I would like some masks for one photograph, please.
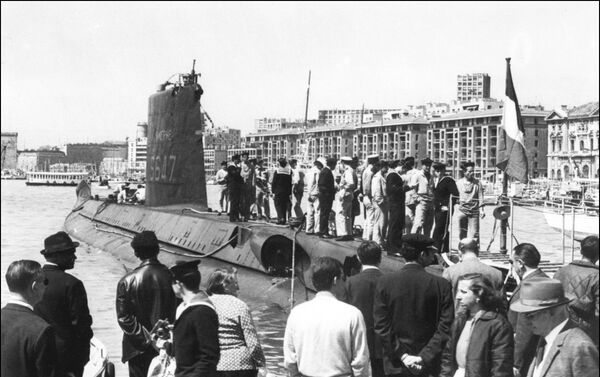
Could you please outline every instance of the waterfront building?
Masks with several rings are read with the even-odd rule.
[[[264,117],[266,118],[255,119],[254,124],[255,122],[255,129],[257,133],[270,132],[278,130],[282,128],[282,124],[286,122],[286,118],[272,118]]]
[[[100,165],[100,169],[99,171],[100,175],[107,176],[105,175],[112,176],[122,176],[127,174],[128,164],[128,160],[118,157],[104,157]]]
[[[249,134],[245,139],[245,144],[263,152],[263,157],[270,162],[275,162],[281,156],[297,158],[302,161],[311,162],[320,156],[330,156],[338,159],[344,156],[356,156],[363,160],[370,154],[377,154],[386,159],[399,159],[409,156],[422,157],[426,156],[426,141],[425,137],[428,121],[423,118],[406,116],[399,118],[366,123],[319,126],[307,129],[305,133],[299,129],[268,132]]]
[[[220,169],[220,165],[222,161],[227,161],[227,150],[223,149],[219,150],[211,149],[204,149],[204,159],[205,175],[209,177],[216,175],[216,172]]]
[[[206,128],[203,137],[204,149],[221,150],[226,150],[240,147],[241,139],[241,130],[228,128],[223,129],[219,128]]]
[[[475,163],[476,177],[494,181],[496,177],[497,148],[499,131],[502,120],[502,109],[498,108],[490,110],[469,111],[442,116],[438,118],[430,119],[426,134],[428,156],[435,161],[441,161],[448,164],[448,170],[455,178],[459,177],[460,166],[462,162],[471,161]],[[547,177],[547,128],[545,119],[548,114],[548,111],[535,110],[525,107],[521,111],[525,132],[525,140],[530,176],[534,177]]]
[[[91,164],[94,168],[94,172],[100,172],[100,164],[105,157],[114,158],[120,158],[127,159],[128,147],[126,141],[122,142],[118,141],[107,141],[102,143],[78,143],[66,144],[65,148],[66,158],[66,162],[71,164],[76,163]]]
[[[327,110],[318,110],[318,119],[317,123],[329,125],[352,124],[368,122],[376,120],[376,114],[380,117],[389,112],[403,112],[404,109],[331,109]]]
[[[471,74],[457,75],[457,101],[469,101],[475,99],[486,98],[490,98],[490,76],[486,73],[475,73]]]
[[[559,110],[552,111],[546,119],[548,126],[548,160],[549,178],[556,179],[571,180],[575,178],[598,178],[599,160],[599,102],[592,102],[569,109],[565,105]]]
[[[51,172],[93,172],[94,167],[90,164],[78,163],[71,163],[73,164],[65,163],[56,163],[51,165],[50,164],[48,171]]]
[[[21,151],[18,155],[17,164],[17,168],[25,172],[38,171],[49,171],[51,165],[59,163],[66,163],[67,159],[64,152],[56,148],[48,150],[27,150]]]
[[[450,106],[450,113],[458,113],[466,111],[477,111],[486,110],[501,109],[503,106],[503,102],[499,100],[491,98],[477,98],[465,101],[460,101],[456,100],[451,102]]]
[[[130,176],[145,176],[146,171],[147,153],[147,133],[148,125],[144,122],[138,122],[137,127],[136,138],[127,138],[128,149],[127,158],[127,174]]]
[[[256,160],[263,158],[263,151],[256,148],[240,147],[242,148],[235,148],[227,150],[226,161],[230,162],[232,157],[237,154],[237,155],[241,155],[242,153],[247,152],[249,157],[247,158],[251,159],[255,158]]]
[[[1,132],[1,146],[2,150],[1,157],[1,169],[17,169],[17,156],[18,158],[17,147],[18,133],[14,132]]]

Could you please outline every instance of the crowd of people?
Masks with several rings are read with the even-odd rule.
[[[377,241],[362,241],[356,252],[362,271],[345,277],[341,261],[324,256],[313,261],[311,268],[312,285],[317,292],[314,298],[293,308],[287,320],[283,342],[284,365],[290,376],[515,376],[594,377],[598,375],[599,242],[597,236],[590,236],[581,241],[581,259],[559,268],[552,279],[539,269],[540,253],[532,243],[521,243],[513,249],[511,264],[521,282],[509,298],[500,272],[479,260],[479,246],[476,238],[465,238],[458,244],[462,261],[446,269],[441,277],[424,269],[435,262],[437,251],[434,239],[419,233],[410,233],[403,236],[400,254],[406,263],[396,271],[383,273],[380,268],[383,250]],[[205,290],[201,289],[200,260],[177,263],[169,268],[158,261],[159,242],[153,231],[143,231],[133,238],[131,246],[140,263],[117,283],[116,310],[119,327],[123,330],[122,361],[128,363],[130,377],[146,377],[154,359],[163,351],[175,360],[174,376],[255,376],[261,371],[265,375],[265,358],[249,308],[237,295],[239,286],[236,268],[218,268],[209,275]],[[5,276],[11,299],[2,310],[1,337],[1,376],[56,376],[81,377],[89,358],[92,320],[84,284],[66,271],[74,267],[78,244],[63,231],[47,237],[41,253],[47,261],[42,267],[37,261],[23,260],[11,262]]]
[[[357,157],[343,157],[339,159],[318,157],[309,169],[301,169],[296,160],[278,159],[276,168],[269,170],[263,160],[249,159],[246,152],[241,157],[234,155],[230,164],[223,160],[215,180],[220,186],[219,213],[228,212],[231,221],[247,221],[251,219],[271,220],[269,198],[273,197],[277,224],[286,224],[292,217],[306,220],[306,233],[324,238],[334,238],[338,241],[347,241],[355,239],[355,217],[364,214],[362,239],[375,241],[390,254],[398,254],[402,244],[402,234],[419,233],[433,238],[438,249],[441,253],[449,251],[449,239],[448,226],[451,216],[457,216],[461,238],[479,239],[479,220],[484,217],[483,186],[474,176],[475,163],[465,162],[461,167],[464,177],[456,181],[446,174],[446,164],[426,158],[421,159],[419,169],[414,158],[410,157],[400,160],[383,161],[376,155],[368,156],[364,164],[360,166]],[[308,201],[306,212],[301,207],[302,199],[306,192]],[[456,205],[456,215],[452,214]]]

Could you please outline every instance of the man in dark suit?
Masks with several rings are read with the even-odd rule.
[[[402,235],[405,224],[405,185],[398,171],[399,168],[398,161],[391,161],[389,165],[389,171],[386,178],[386,189],[389,206],[388,229],[387,233],[388,239],[388,254],[398,254],[402,245]]]
[[[381,263],[382,253],[381,247],[375,241],[365,241],[358,247],[357,256],[362,265],[362,271],[358,274],[352,276],[347,279],[339,297],[342,301],[346,302],[358,308],[363,315],[365,322],[367,333],[367,340],[371,362],[372,373],[373,377],[384,377],[383,362],[383,355],[381,347],[381,341],[374,331],[373,306],[376,285],[382,275],[379,265]]]
[[[46,321],[33,312],[33,307],[42,297],[46,287],[47,281],[39,263],[31,260],[21,260],[10,263],[6,273],[6,281],[11,295],[6,305],[1,311],[1,354],[0,375],[8,377],[55,377],[57,360],[54,330]]]
[[[129,372],[129,377],[146,377],[150,363],[158,353],[152,346],[150,339],[148,335],[158,320],[166,320],[173,324],[177,302],[171,286],[172,276],[168,268],[158,261],[159,244],[154,231],[143,231],[134,237],[131,244],[136,256],[141,260],[141,264],[135,269],[124,276],[117,285],[116,311],[119,325],[124,332],[122,343],[123,350],[122,355],[123,363],[128,362]]]
[[[507,315],[509,321],[515,333],[514,362],[513,372],[517,375],[525,376],[532,360],[535,355],[535,348],[540,338],[533,333],[530,324],[524,314],[509,309]],[[538,268],[541,257],[539,252],[534,245],[527,243],[517,245],[514,249],[512,263],[513,272],[522,280],[514,291],[509,302],[509,306],[518,301],[520,297],[520,292],[523,284],[533,278],[549,278],[546,274]]]
[[[433,275],[425,271],[425,267],[435,262],[435,252],[432,239],[420,234],[409,234],[404,236],[401,252],[407,263],[399,271],[381,276],[376,288],[374,304],[374,330],[381,338],[383,347],[386,375],[401,376],[419,375],[424,376],[438,376],[440,369],[442,352],[449,337],[454,314],[451,283],[441,277]]]
[[[535,356],[531,363],[527,377],[596,377],[599,373],[599,356],[598,351],[591,338],[573,322],[569,318],[567,306],[570,300],[566,298],[560,281],[546,278],[535,278],[526,280],[522,285],[520,298],[511,304],[510,310],[526,315],[532,332],[539,337],[539,342],[534,346]]]
[[[41,252],[47,261],[43,268],[49,283],[41,301],[35,307],[35,312],[43,318],[54,327],[60,372],[66,374],[70,373],[76,377],[82,377],[85,364],[89,361],[90,341],[93,335],[92,326],[92,318],[89,311],[86,291],[82,282],[65,271],[73,268],[76,259],[75,252],[80,243],[73,241],[67,233],[61,231],[46,238],[44,242],[45,247]]]
[[[332,171],[335,167],[337,161],[333,158],[327,158],[326,164],[320,172],[318,179],[318,188],[319,210],[320,211],[319,218],[319,230],[318,235],[323,238],[333,238],[329,233],[329,218],[335,194],[335,183]]]

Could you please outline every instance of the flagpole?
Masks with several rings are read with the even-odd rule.
[[[501,219],[500,230],[500,250],[499,250],[501,254],[507,254],[507,231],[508,219]],[[499,205],[505,205],[505,201],[507,197],[508,185],[508,176],[506,172],[503,172],[502,190],[502,194]],[[511,216],[515,215],[512,212],[510,215]]]

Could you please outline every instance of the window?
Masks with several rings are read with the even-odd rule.
[[[585,149],[584,145],[584,141],[582,140],[581,139],[580,144],[579,148],[581,152],[582,151]]]
[[[575,140],[570,140],[570,148],[571,146],[570,150],[573,151],[575,148]]]
[[[538,140],[535,140],[534,143],[534,147],[538,147]]]

